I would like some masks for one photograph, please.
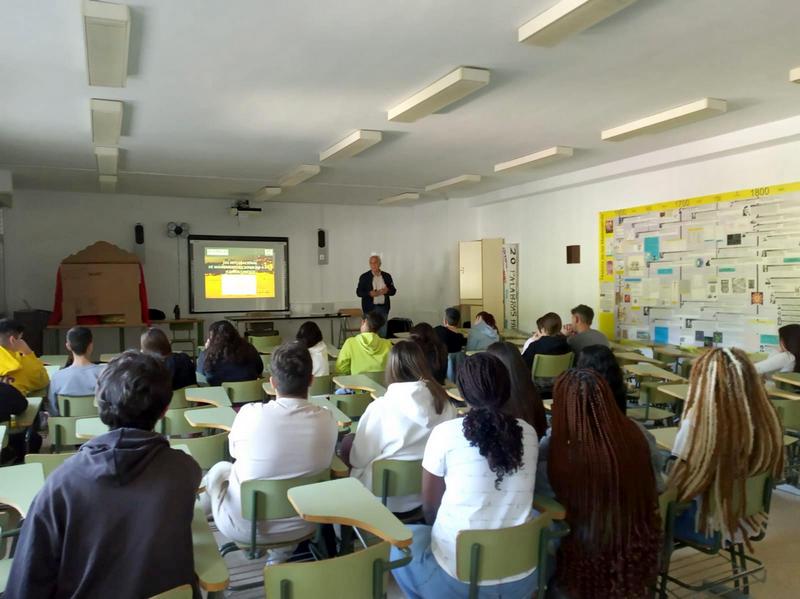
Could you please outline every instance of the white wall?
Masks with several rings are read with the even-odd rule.
[[[133,229],[138,221],[145,227],[145,274],[150,305],[170,315],[175,302],[180,304],[183,315],[188,315],[188,269],[186,263],[186,239],[179,242],[166,236],[166,224],[170,221],[186,221],[194,234],[286,236],[290,241],[290,297],[292,303],[335,302],[338,307],[360,307],[360,302],[354,294],[358,275],[367,270],[370,252],[382,253],[384,266],[394,277],[399,294],[393,299],[392,315],[437,322],[443,309],[458,301],[457,240],[476,236],[473,217],[443,201],[414,207],[370,207],[275,203],[263,204],[264,213],[241,223],[228,214],[229,201],[217,200],[19,190],[14,193],[14,208],[5,211],[6,263],[6,286],[9,311],[26,307],[51,309],[57,268],[63,258],[98,240],[107,240],[129,251],[134,248]],[[316,236],[318,227],[328,231],[330,247],[329,265],[319,266],[316,261]],[[111,352],[117,349],[116,332],[98,336],[98,351]],[[131,330],[126,341],[130,347],[137,341]],[[292,335],[297,323],[281,332]]]
[[[553,191],[547,191],[508,201],[477,206],[478,234],[481,238],[498,236],[520,244],[520,328],[533,331],[536,318],[548,311],[555,311],[568,320],[570,308],[579,303],[596,306],[599,293],[598,274],[598,212],[603,211],[773,184],[800,181],[800,142],[793,141],[661,169]],[[581,245],[581,264],[567,266],[565,246],[574,244]]]

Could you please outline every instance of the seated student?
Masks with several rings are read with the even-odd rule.
[[[445,344],[448,353],[457,353],[463,350],[467,341],[465,336],[456,328],[461,319],[460,311],[454,307],[446,308],[442,325],[435,327],[434,330],[441,341]]]
[[[142,352],[149,352],[162,358],[171,374],[173,391],[190,386],[197,385],[195,366],[190,356],[181,352],[173,353],[170,341],[162,330],[154,327],[144,331],[140,338],[140,347]]]
[[[677,519],[675,533],[677,538],[707,544],[714,531],[719,531],[727,539],[741,538],[741,533],[755,534],[766,525],[766,513],[745,518],[745,502],[734,500],[735,493],[744,494],[746,478],[763,472],[779,478],[782,472],[784,454],[782,429],[777,412],[768,398],[763,385],[753,365],[742,350],[734,348],[718,348],[701,355],[692,367],[688,392],[677,437],[672,452],[678,459],[670,473],[669,484],[677,489],[679,502],[692,501],[692,507],[684,511]],[[712,494],[719,509],[712,517]]]
[[[571,598],[618,597],[650,597],[657,577],[661,532],[656,481],[646,440],[640,429],[619,410],[608,385],[594,370],[572,369],[562,374],[555,383],[547,471],[557,500],[565,507],[570,534],[561,541],[557,556],[556,583]]]
[[[24,395],[28,395],[30,392],[44,389],[49,384],[49,378],[42,362],[38,359],[22,337],[24,328],[20,323],[8,318],[0,319],[0,376],[8,383],[12,385]]]
[[[591,328],[594,316],[594,310],[588,306],[581,304],[571,310],[572,319],[567,338],[567,342],[572,350],[576,355],[580,353],[583,348],[593,345],[600,345],[609,346],[609,342],[606,336],[601,332]]]
[[[108,365],[100,377],[96,394],[100,418],[112,430],[85,443],[81,449],[48,477],[25,518],[5,593],[5,599],[27,599],[35,597],[149,597],[180,585],[195,583],[191,525],[201,472],[196,462],[182,451],[171,449],[166,439],[152,430],[167,408],[172,392],[169,373],[161,361],[150,355],[128,351]]]
[[[464,418],[451,420],[434,427],[427,444],[423,460],[423,509],[429,526],[413,526],[412,562],[391,572],[408,598],[468,597],[469,585],[456,579],[456,538],[460,530],[505,528],[522,524],[531,518],[537,456],[537,439],[535,430],[525,422],[503,412],[511,391],[508,372],[499,359],[487,353],[480,353],[466,358],[459,371],[458,383],[462,396],[472,408]],[[534,569],[518,576],[481,582],[481,596],[515,599],[529,599],[537,586],[537,573]],[[394,547],[391,558],[396,559],[402,554]]]
[[[422,322],[413,326],[410,331],[411,334],[410,339],[419,345],[423,351],[434,379],[441,385],[444,385],[447,376],[448,364],[448,352],[446,346],[441,341],[430,324]]]
[[[93,336],[90,329],[78,326],[70,328],[66,335],[66,347],[71,355],[72,364],[55,372],[51,378],[48,393],[49,413],[55,416],[59,416],[59,409],[57,401],[57,395],[84,396],[94,395],[98,379],[105,368],[106,364],[96,364],[92,362],[93,344]]]
[[[522,420],[534,427],[540,440],[545,436],[548,427],[545,410],[540,396],[533,382],[530,369],[524,363],[517,346],[508,342],[497,342],[487,347],[487,352],[497,357],[504,365],[508,371],[511,385],[511,391],[510,398],[506,405],[506,413]]]
[[[604,380],[609,384],[616,403],[624,415],[627,411],[627,389],[622,371],[612,351],[608,347],[600,345],[586,346],[578,356],[575,366],[582,369],[592,369],[599,373]]]
[[[296,339],[304,344],[308,349],[311,355],[313,367],[312,371],[314,376],[328,376],[330,372],[329,358],[327,348],[320,329],[316,323],[312,321],[307,321],[301,325],[296,335]]]
[[[197,371],[204,375],[209,385],[218,386],[225,382],[238,382],[258,379],[263,374],[264,366],[261,357],[256,349],[242,337],[233,325],[228,321],[218,321],[209,326],[209,336],[204,349],[198,358],[197,365]]]
[[[538,331],[528,340],[523,348],[522,358],[528,369],[532,370],[534,359],[536,354],[547,355],[561,355],[566,354],[572,351],[565,336],[561,333],[562,325],[561,319],[556,313],[550,312],[537,319],[536,323]]]
[[[28,407],[28,402],[25,396],[18,390],[10,384],[0,378],[0,422],[7,422],[12,415],[18,415],[23,413]],[[8,434],[7,446],[2,448],[0,452],[0,463],[12,463],[21,462],[25,454],[25,442],[26,432]]]
[[[279,346],[272,355],[270,382],[277,392],[277,398],[267,403],[249,403],[243,406],[235,418],[229,437],[230,455],[236,462],[219,462],[210,469],[204,480],[206,491],[200,498],[207,515],[213,515],[216,526],[225,537],[240,543],[250,543],[251,523],[242,517],[240,488],[242,483],[254,479],[288,479],[312,474],[330,468],[338,433],[337,423],[331,411],[308,402],[308,391],[313,379],[311,357],[304,344],[292,341]],[[281,543],[314,531],[315,525],[296,517],[259,522],[256,541],[260,543]],[[295,549],[294,545],[269,552],[271,561],[285,561]]]
[[[380,337],[378,333],[385,321],[383,314],[378,311],[373,311],[363,316],[359,335],[346,339],[337,358],[335,369],[337,374],[360,374],[366,372],[381,372],[385,369],[386,363],[391,347],[391,342]]]
[[[762,375],[771,374],[775,372],[800,372],[800,337],[800,324],[791,324],[782,326],[778,330],[780,347],[780,351],[755,364],[756,372]]]
[[[500,340],[499,332],[493,315],[484,311],[477,313],[474,323],[469,332],[466,347],[466,351],[479,351],[484,350],[490,345]]]
[[[386,371],[387,390],[385,394],[371,403],[359,420],[358,427],[349,455],[342,456],[352,468],[351,476],[357,478],[370,490],[372,485],[372,462],[383,459],[421,460],[431,431],[436,425],[455,418],[457,414],[442,386],[431,379],[431,375],[424,353],[418,345],[411,341],[401,341],[394,345],[389,355]],[[422,502],[420,495],[389,497],[387,504],[392,512],[407,512],[418,508]]]

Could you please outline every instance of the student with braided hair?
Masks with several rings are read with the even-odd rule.
[[[570,534],[562,540],[557,556],[556,584],[572,598],[619,597],[631,598],[649,597],[656,582],[661,535],[655,474],[651,462],[648,444],[639,427],[622,413],[607,382],[593,369],[571,369],[560,376],[555,382],[550,441],[549,478],[558,501],[565,505]]]
[[[411,548],[413,559],[406,567],[393,570],[393,574],[408,599],[467,598],[469,585],[456,579],[456,537],[461,530],[506,528],[522,524],[531,518],[538,445],[536,432],[529,424],[506,413],[504,409],[511,393],[508,370],[497,357],[487,353],[480,353],[466,358],[459,370],[457,381],[462,396],[471,409],[465,417],[440,424],[433,429],[427,444],[423,460],[423,508],[428,526],[412,526],[414,537]],[[516,576],[481,582],[481,596],[514,599],[530,599],[537,585],[537,573],[534,569]],[[393,548],[393,559],[400,558],[400,551]]]
[[[764,473],[777,477],[783,470],[783,446],[782,429],[777,412],[769,400],[755,367],[742,350],[734,348],[720,348],[708,352],[698,359],[692,368],[689,389],[679,431],[672,451],[678,459],[670,474],[669,483],[677,489],[679,501],[693,501],[692,507],[681,515],[676,523],[676,537],[703,543],[716,531],[721,532],[726,539],[734,539],[738,542],[759,531],[766,524],[766,515],[744,518],[745,503],[733,500],[736,496],[744,497],[747,478]]]

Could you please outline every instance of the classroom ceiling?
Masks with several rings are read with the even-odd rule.
[[[484,180],[457,193],[474,195],[796,115],[800,110],[800,85],[788,83],[789,70],[800,65],[800,3],[796,0],[642,0],[550,49],[517,42],[517,28],[557,0],[405,0],[401,2],[297,0],[261,1],[133,0],[128,82],[124,89],[88,86],[80,0],[5,0],[0,25],[0,169],[12,170],[15,188],[98,192],[97,167],[93,153],[89,104],[91,97],[125,101],[117,193],[243,199],[302,164],[318,164],[320,152],[357,129],[383,130],[383,141],[357,156],[323,168],[321,174],[275,197],[277,201],[375,205],[383,197],[422,190],[426,185],[464,174],[480,174]],[[412,123],[387,122],[386,110],[461,65],[491,69],[490,84],[447,109]],[[599,131],[703,97],[726,98],[729,112],[697,123],[620,142],[601,142]],[[573,158],[512,174],[493,174],[493,165],[557,145],[575,147]],[[420,202],[459,196],[455,192],[423,194]]]

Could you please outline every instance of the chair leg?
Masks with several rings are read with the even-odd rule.
[[[738,558],[736,545],[732,543],[728,547],[728,551],[730,555],[731,566],[733,575],[737,577],[739,572],[738,567]],[[733,582],[736,589],[739,590],[740,585],[739,578],[735,578]]]
[[[745,547],[743,543],[739,543],[738,546],[739,559],[741,570],[744,574],[742,581],[742,591],[744,595],[749,595],[749,581],[748,577],[746,573],[748,568],[745,553]]]

